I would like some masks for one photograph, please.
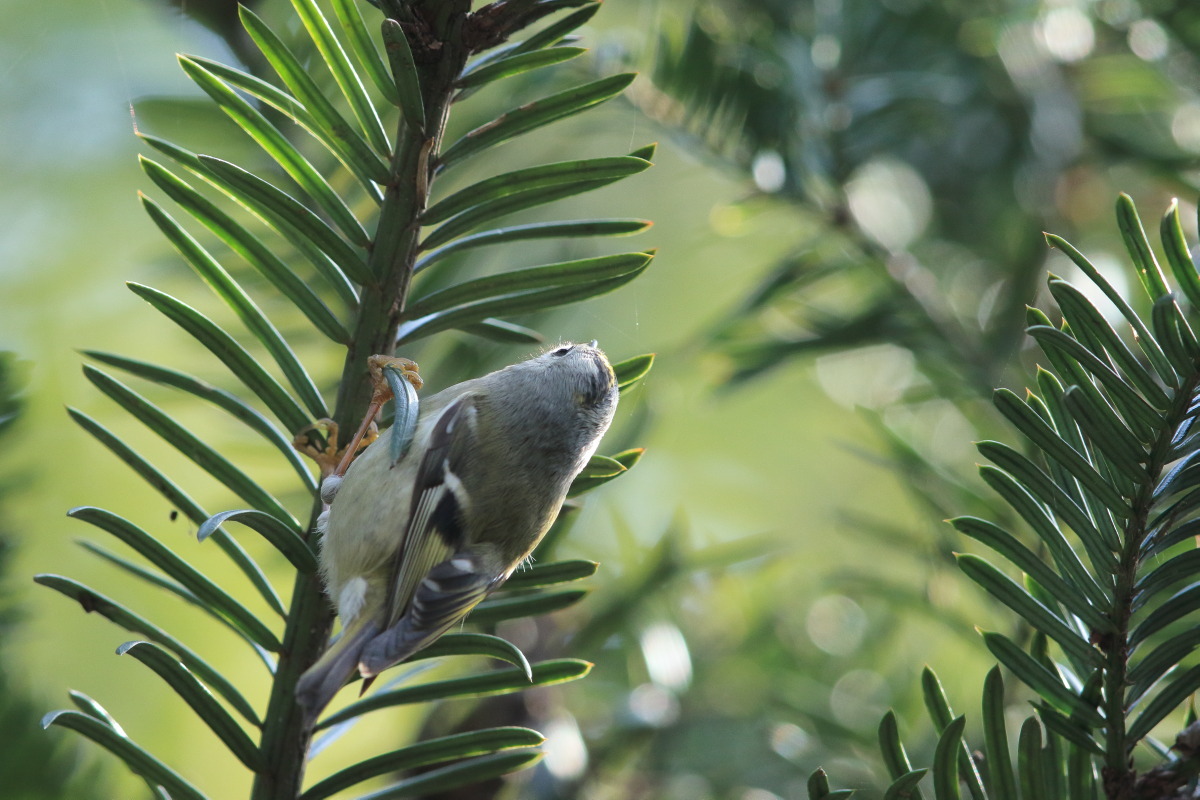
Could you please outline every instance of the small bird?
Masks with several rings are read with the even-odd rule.
[[[319,558],[325,587],[341,619],[343,634],[300,679],[295,693],[310,725],[355,671],[367,679],[423,649],[456,624],[527,559],[556,518],[571,483],[592,456],[612,420],[618,401],[617,379],[605,355],[594,341],[584,344],[565,343],[531,359],[456,385],[421,400],[415,432],[406,456],[394,462],[384,434],[351,463],[342,480],[332,475],[321,486],[328,508]]]

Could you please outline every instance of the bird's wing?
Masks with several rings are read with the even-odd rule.
[[[439,415],[433,427],[414,481],[411,511],[402,546],[397,551],[392,564],[384,628],[391,628],[406,612],[418,585],[435,566],[449,558],[464,545],[463,512],[470,502],[458,474],[458,467],[475,444],[475,394],[467,393],[452,401]]]
[[[475,416],[477,412],[475,395],[467,392],[445,407],[434,424],[415,481],[411,516],[403,543],[394,560],[387,604],[388,614],[385,628],[363,651],[359,668],[364,676],[372,675],[423,648],[463,618],[487,594],[497,577],[481,555],[468,550],[463,521],[471,502],[460,476],[466,456],[476,448]]]

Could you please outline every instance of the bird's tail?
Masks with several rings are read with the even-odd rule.
[[[487,594],[497,583],[494,572],[481,566],[479,556],[469,551],[463,551],[433,567],[417,586],[408,609],[398,622],[364,644],[358,664],[359,672],[365,677],[370,677],[403,660],[427,646],[463,619]]]
[[[378,634],[378,624],[364,615],[355,620],[327,650],[314,665],[301,675],[296,687],[296,698],[304,713],[306,727],[311,728],[323,710],[356,671],[361,653],[368,642]]]
[[[402,619],[399,623],[365,643],[356,665],[360,673],[366,678],[372,678],[389,667],[402,661],[436,640],[449,626],[433,630],[413,630],[407,617]]]

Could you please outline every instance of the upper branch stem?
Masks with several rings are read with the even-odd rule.
[[[1115,580],[1112,606],[1109,612],[1116,629],[1112,637],[1105,640],[1104,715],[1107,722],[1105,748],[1104,783],[1106,796],[1112,800],[1126,800],[1135,796],[1136,773],[1132,766],[1132,752],[1138,743],[1127,738],[1127,717],[1130,710],[1127,706],[1126,693],[1130,663],[1130,625],[1143,544],[1149,533],[1149,522],[1155,500],[1154,491],[1171,456],[1172,438],[1177,426],[1187,415],[1200,376],[1192,375],[1180,387],[1149,452],[1146,467],[1146,478],[1131,504],[1131,514],[1125,526],[1125,535]]]
[[[352,341],[348,347],[335,408],[335,418],[344,431],[355,427],[369,406],[371,391],[366,358],[375,353],[391,353],[407,301],[420,229],[419,219],[426,206],[431,178],[430,161],[440,146],[455,83],[470,53],[460,34],[470,8],[470,0],[428,1],[412,6],[415,13],[430,22],[418,68],[426,119],[424,130],[400,120],[390,174],[367,263],[375,281],[361,287]],[[317,575],[297,575],[287,625],[264,724],[261,746],[265,768],[255,776],[251,800],[294,800],[302,790],[307,751],[313,733],[305,727],[293,693],[300,674],[317,659],[327,643],[334,617]],[[308,530],[313,531],[321,506],[316,497]],[[432,49],[427,46],[430,38],[439,45]]]

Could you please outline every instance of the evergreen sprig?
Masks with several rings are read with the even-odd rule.
[[[443,140],[454,102],[513,76],[567,62],[585,51],[560,43],[598,9],[598,3],[551,0],[500,2],[472,10],[470,0],[391,2],[364,9],[351,0],[292,0],[302,35],[288,37],[243,6],[240,23],[274,75],[255,74],[196,56],[180,56],[181,68],[263,152],[269,168],[241,166],[150,136],[142,138],[169,161],[141,160],[153,185],[184,214],[179,219],[151,196],[142,201],[152,220],[253,339],[254,346],[188,301],[136,283],[130,289],[195,339],[227,368],[234,390],[219,388],[179,370],[108,353],[88,352],[94,362],[220,407],[284,457],[296,473],[295,485],[274,492],[211,445],[207,437],[96,365],[86,367],[87,378],[102,392],[237,497],[238,508],[214,514],[196,503],[177,482],[95,420],[73,409],[70,416],[219,546],[272,611],[263,617],[223,585],[225,576],[207,576],[148,530],[104,508],[76,508],[71,515],[113,536],[141,557],[133,560],[89,541],[84,547],[134,578],[185,600],[230,628],[272,674],[269,698],[255,697],[223,675],[205,656],[134,610],[68,577],[41,574],[36,580],[138,637],[117,650],[146,666],[176,692],[253,777],[254,800],[322,798],[387,774],[429,767],[364,796],[395,797],[451,789],[522,769],[539,760],[540,733],[512,725],[458,733],[374,755],[304,789],[304,771],[311,738],[294,700],[295,681],[325,647],[333,619],[316,573],[316,480],[291,447],[292,434],[326,415],[348,430],[360,420],[369,402],[366,357],[452,328],[503,342],[540,341],[540,333],[506,319],[576,302],[618,288],[645,270],[653,254],[637,252],[537,265],[455,283],[416,274],[468,248],[547,237],[621,236],[647,228],[643,220],[584,219],[487,229],[504,216],[621,180],[650,167],[653,145],[627,155],[566,161],[497,175],[439,197],[440,174],[490,153],[494,146],[617,97],[634,75],[605,76],[541,98],[523,98],[513,109],[450,142]],[[370,710],[451,697],[481,697],[579,679],[591,666],[568,657],[530,664],[516,646],[485,633],[448,635],[417,657],[485,656],[510,662],[510,670],[476,672],[449,680],[388,686],[320,722],[326,744]],[[160,797],[205,797],[196,783],[132,740],[100,705],[85,697],[78,709],[51,712],[43,723],[71,728],[116,755]],[[471,615],[477,623],[545,613],[577,603],[585,592],[559,585],[591,576],[595,563],[570,561],[541,563]],[[332,399],[299,357],[297,344],[312,333],[346,350],[342,378]],[[290,604],[239,542],[247,529],[263,538],[295,569]],[[640,449],[594,458],[572,489],[573,495],[616,478],[636,464]],[[622,391],[647,374],[649,356],[615,364]],[[288,337],[269,317],[267,308],[292,311],[309,325]],[[507,41],[535,22],[568,11],[516,44]],[[308,522],[288,507],[287,496],[309,497]],[[246,266],[263,279],[264,290],[243,286]],[[274,365],[269,370],[255,353],[262,351]]]
[[[1152,311],[1145,321],[1084,256],[1062,238],[1048,233],[1047,244],[1064,252],[1109,301],[1131,336],[1123,337],[1080,289],[1051,274],[1047,283],[1059,307],[1060,322],[1030,308],[1028,330],[1053,370],[1038,368],[1036,392],[995,391],[994,405],[1025,439],[1021,448],[986,440],[977,449],[989,462],[979,472],[1033,535],[970,516],[950,520],[958,531],[986,546],[1021,575],[1017,580],[982,556],[958,553],[960,570],[1018,616],[1035,634],[1026,647],[1001,632],[981,631],[984,644],[998,662],[1034,694],[1034,711],[1017,733],[1015,766],[1010,759],[1001,668],[989,672],[982,701],[983,758],[973,758],[934,674],[927,670],[923,682],[927,706],[941,734],[929,772],[935,799],[959,798],[963,786],[974,799],[1166,800],[1177,796],[1199,774],[1193,737],[1183,729],[1195,719],[1191,698],[1200,687],[1200,667],[1188,666],[1200,642],[1192,615],[1200,608],[1196,535],[1200,528],[1200,438],[1196,424],[1200,408],[1200,346],[1192,327],[1200,298],[1200,279],[1183,235],[1176,203],[1164,215],[1159,231],[1167,268],[1161,267],[1128,195],[1117,200],[1117,223]],[[922,770],[913,769],[901,744],[894,714],[880,725],[880,742],[892,783],[886,796],[920,798]],[[1135,767],[1135,751],[1142,745],[1158,759],[1148,770]],[[1153,737],[1165,724],[1178,738],[1170,748]]]
[[[978,471],[1033,535],[972,516],[951,519],[955,529],[989,548],[1021,576],[1019,580],[975,553],[956,554],[961,572],[1014,613],[1034,635],[1026,647],[1000,632],[981,631],[984,644],[999,663],[986,677],[982,704],[983,746],[975,750],[964,739],[966,716],[955,716],[932,669],[923,674],[924,700],[939,735],[930,768],[913,769],[891,711],[880,724],[880,747],[890,780],[886,798],[925,798],[920,783],[938,800],[961,799],[963,789],[975,800],[1168,800],[1187,796],[1200,771],[1195,745],[1193,693],[1200,689],[1200,667],[1187,666],[1200,642],[1192,616],[1200,607],[1196,534],[1200,529],[1200,437],[1194,428],[1200,409],[1200,344],[1192,329],[1200,279],[1183,235],[1176,203],[1167,211],[1159,230],[1167,266],[1182,296],[1173,293],[1129,197],[1117,200],[1117,222],[1152,311],[1148,322],[1069,242],[1049,233],[1045,242],[1063,252],[1107,298],[1134,340],[1131,346],[1079,288],[1051,274],[1048,282],[1061,316],[1060,324],[1031,307],[1026,328],[1053,369],[1038,368],[1036,391],[995,390],[994,405],[1025,439],[1022,448],[985,440],[977,448],[988,461]],[[1015,765],[1010,755],[1001,666],[1033,692],[1033,710],[1015,737]],[[810,779],[809,798],[835,796],[821,770]],[[1178,734],[1169,748],[1152,735],[1166,723]],[[1146,768],[1134,755],[1141,745],[1157,759]]]

